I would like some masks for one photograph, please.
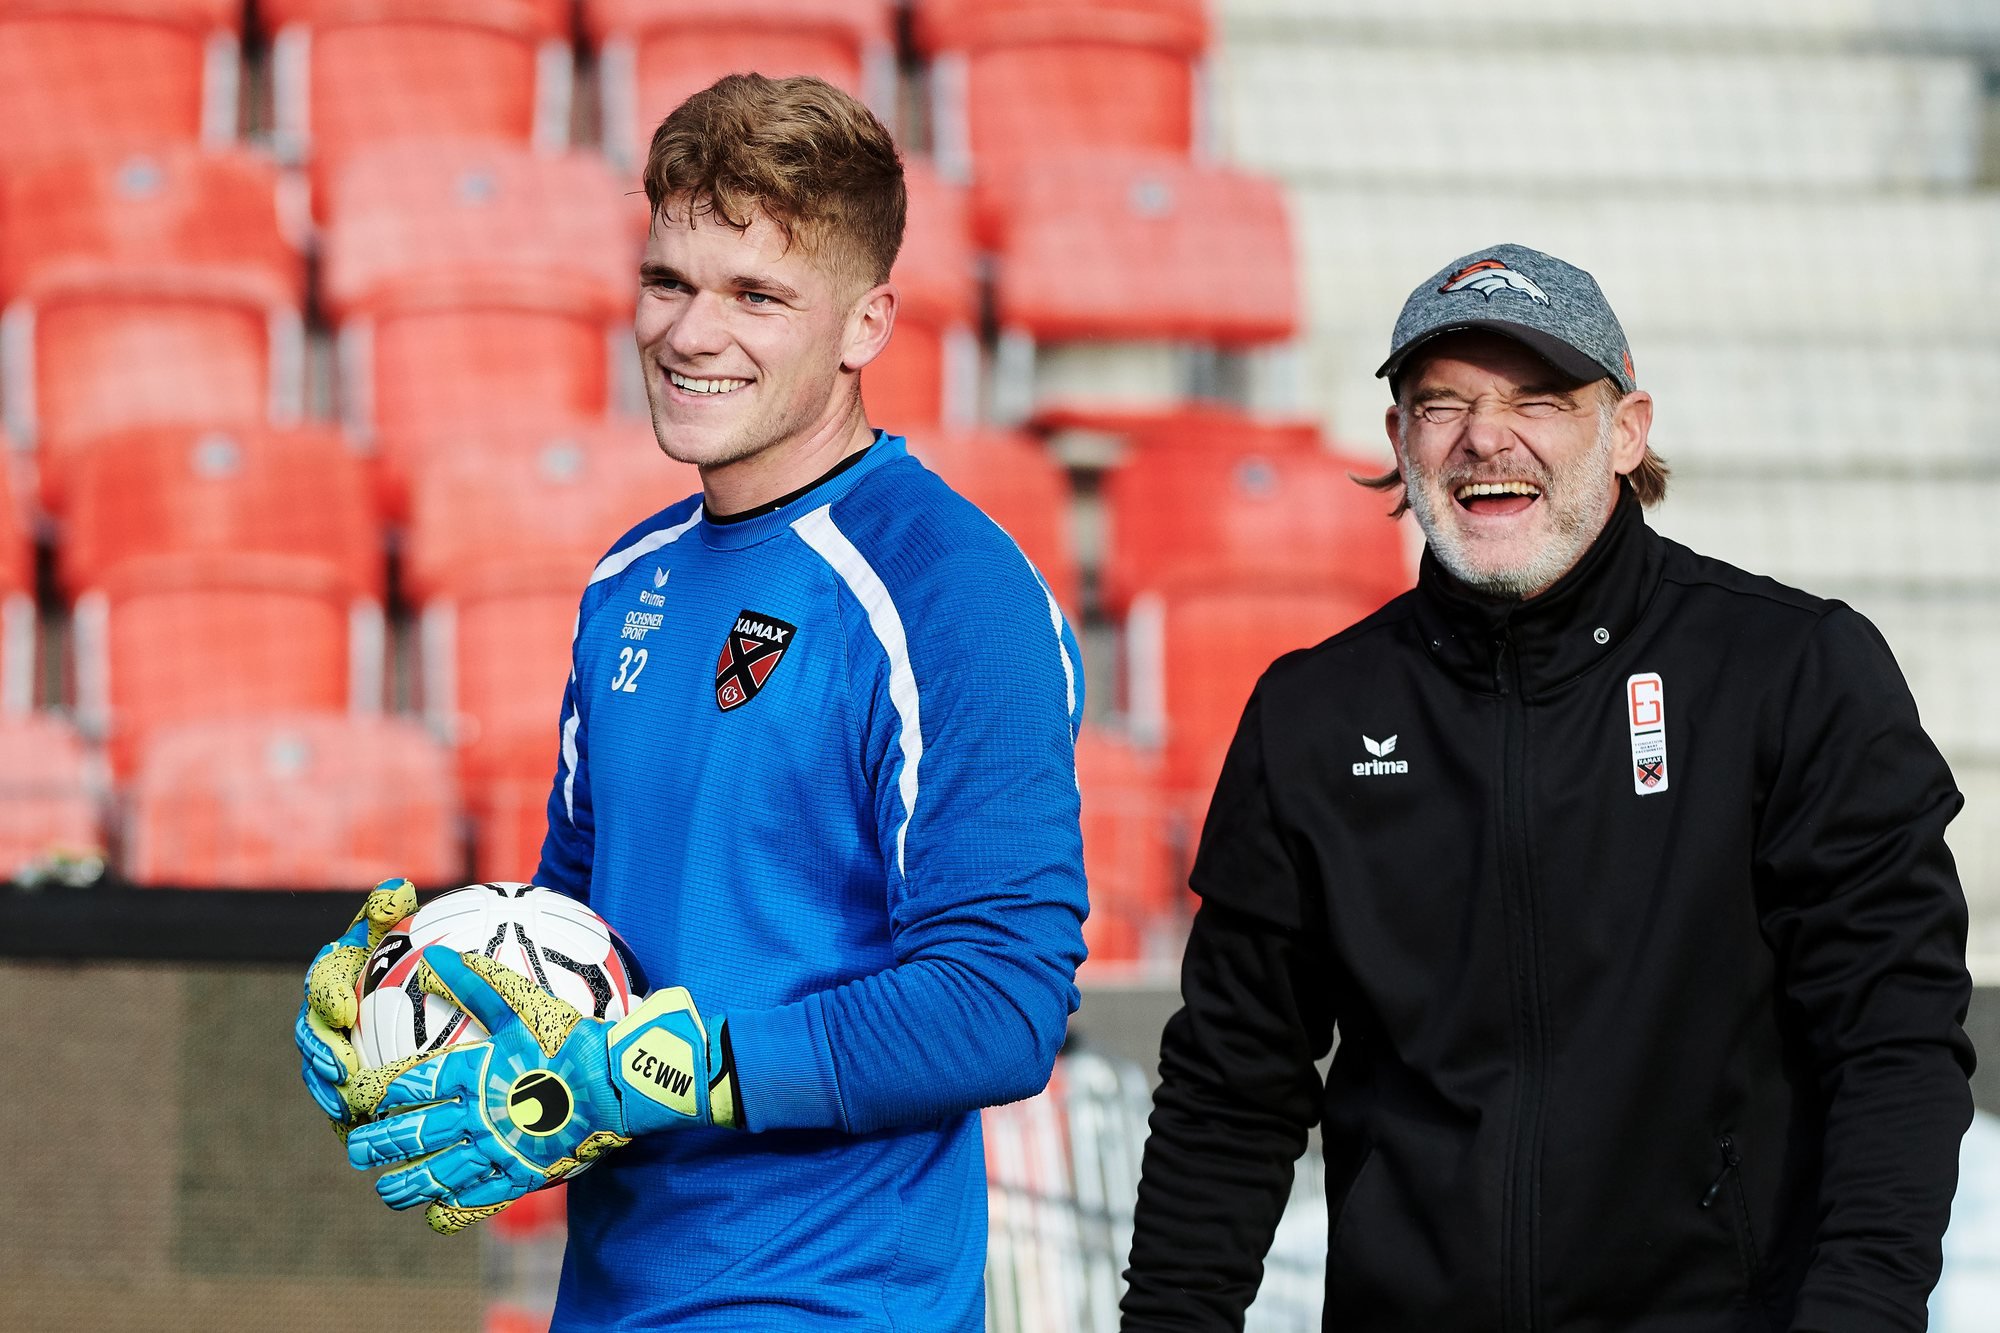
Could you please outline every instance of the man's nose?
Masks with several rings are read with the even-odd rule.
[[[720,298],[712,293],[697,293],[680,308],[667,331],[665,344],[676,357],[689,358],[716,354],[727,348],[728,336],[722,314]]]
[[[1467,452],[1478,458],[1488,458],[1510,449],[1514,443],[1511,415],[1505,409],[1486,404],[1476,404],[1466,415],[1465,428],[1461,443]]]

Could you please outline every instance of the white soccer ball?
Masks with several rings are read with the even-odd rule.
[[[377,1067],[414,1054],[430,1054],[460,1042],[484,1039],[487,1033],[477,1020],[440,997],[420,991],[416,974],[425,948],[439,945],[461,952],[478,952],[523,975],[589,1017],[614,1020],[625,1016],[645,994],[643,971],[624,943],[602,918],[583,903],[553,890],[522,883],[496,882],[470,886],[439,896],[390,931],[372,953],[359,981],[359,1011],[354,1041],[364,1067]]]

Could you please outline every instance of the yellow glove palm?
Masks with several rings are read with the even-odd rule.
[[[416,887],[408,879],[384,880],[371,891],[345,932],[320,950],[309,967],[294,1030],[295,1044],[301,1053],[301,1075],[316,1104],[344,1141],[351,1129],[371,1118],[385,1091],[394,1078],[422,1058],[417,1054],[378,1068],[363,1069],[351,1037],[359,1014],[358,982],[370,956],[390,930],[417,910]],[[440,1234],[451,1234],[500,1211],[506,1204],[468,1209],[437,1202],[426,1211],[427,1222]]]

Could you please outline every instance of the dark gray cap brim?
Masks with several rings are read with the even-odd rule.
[[[1435,340],[1455,333],[1471,331],[1489,331],[1509,337],[1525,345],[1557,369],[1581,384],[1604,378],[1616,378],[1615,372],[1603,366],[1592,357],[1568,343],[1541,329],[1506,320],[1484,319],[1462,321],[1426,331],[1393,353],[1375,373],[1377,378],[1388,377],[1393,387],[1403,368],[1416,353]]]

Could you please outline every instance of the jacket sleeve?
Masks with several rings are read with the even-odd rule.
[[[1083,697],[1076,643],[1046,587],[1019,551],[929,554],[917,546],[865,557],[830,522],[811,531],[841,577],[864,778],[872,792],[876,838],[884,865],[894,966],[775,1009],[730,1013],[728,1027],[749,1128],[836,1128],[858,1133],[892,1125],[925,1123],[1029,1096],[1044,1088],[1079,998],[1073,975],[1083,956],[1081,925],[1086,909],[1074,743]]]
[[[1800,1015],[1825,1114],[1817,1232],[1793,1327],[1823,1333],[1924,1329],[1956,1183],[1959,1142],[1971,1119],[1972,1048],[1962,1029],[1972,988],[1965,962],[1967,909],[1943,834],[1962,802],[1945,763],[1923,731],[1911,695],[1885,643],[1866,619],[1842,606],[1819,622],[1789,693],[1779,757],[1758,829],[1757,868],[1765,892],[1764,927],[1777,955],[1784,992]]]
[[[1319,1118],[1324,1088],[1314,1064],[1331,1045],[1334,1016],[1324,957],[1324,915],[1314,908],[1316,889],[1294,862],[1273,813],[1260,734],[1261,694],[1252,697],[1228,754],[1203,831],[1191,884],[1202,899],[1182,963],[1183,1005],[1162,1034],[1160,1073],[1143,1161],[1122,1326],[1125,1330],[1239,1330],[1256,1291],[1309,1129]]]

